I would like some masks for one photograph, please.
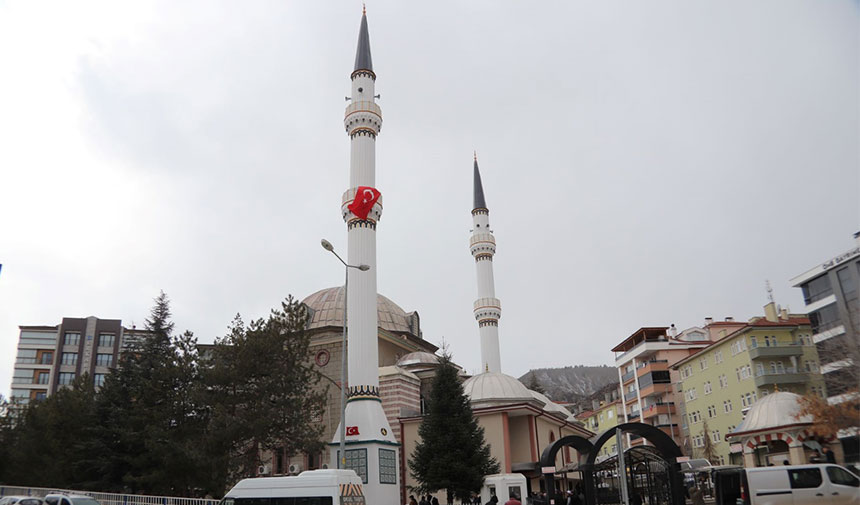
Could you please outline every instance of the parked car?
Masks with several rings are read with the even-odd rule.
[[[808,464],[802,465],[726,469],[713,472],[713,480],[716,490],[716,505],[804,505],[808,504],[849,505],[860,505],[860,479],[843,467],[831,464]]]
[[[45,505],[45,503],[42,499],[38,497],[28,496],[7,496],[0,498],[0,505]]]
[[[59,493],[52,493],[45,496],[44,500],[47,505],[101,505],[97,500],[89,496],[83,495]]]

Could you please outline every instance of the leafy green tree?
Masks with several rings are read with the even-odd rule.
[[[499,473],[499,463],[490,456],[490,450],[484,439],[484,431],[472,413],[470,402],[464,391],[450,354],[445,349],[439,360],[440,365],[432,382],[432,387],[425,414],[419,427],[420,442],[416,446],[409,461],[410,473],[419,484],[415,490],[422,493],[434,493],[442,489],[446,490],[448,503],[453,503],[453,498],[468,499],[475,492],[479,492],[485,475]]]
[[[62,388],[42,402],[31,402],[12,419],[7,419],[3,430],[6,455],[5,462],[8,466],[4,472],[4,481],[25,485],[48,487],[73,487],[79,483],[85,470],[77,464],[84,455],[85,429],[95,423],[95,396],[91,378],[85,374],[76,379],[68,388]]]
[[[233,482],[242,477],[255,476],[263,451],[285,450],[287,454],[320,452],[323,447],[322,437],[323,427],[313,419],[323,413],[327,396],[326,392],[316,387],[321,378],[311,363],[309,350],[310,336],[306,331],[307,315],[305,308],[290,296],[265,319],[254,320],[247,326],[237,314],[226,336],[217,340],[204,373],[211,411],[211,420],[207,429],[207,449],[210,453],[210,464],[207,468],[209,481],[223,485]]]

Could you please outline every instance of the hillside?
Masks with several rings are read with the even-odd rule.
[[[578,402],[603,388],[609,384],[618,382],[618,373],[616,368],[608,366],[588,366],[579,365],[560,368],[546,368],[532,369],[518,379],[528,386],[531,379],[530,375],[534,374],[536,380],[543,388],[547,396],[555,402]]]

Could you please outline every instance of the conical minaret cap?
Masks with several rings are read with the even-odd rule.
[[[372,62],[366,13],[363,11],[358,41],[358,45],[356,54],[354,71],[365,70],[373,72]]]
[[[474,203],[473,210],[480,209],[487,209],[478,165],[477,158],[475,156],[474,165]]]

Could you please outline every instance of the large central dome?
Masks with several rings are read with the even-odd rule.
[[[310,310],[310,317],[308,329],[315,329],[327,327],[343,327],[344,292],[343,287],[339,286],[321,290],[308,296],[302,301]],[[416,312],[407,313],[399,306],[385,296],[377,294],[378,327],[388,331],[402,333],[409,333],[420,338],[419,316]]]

